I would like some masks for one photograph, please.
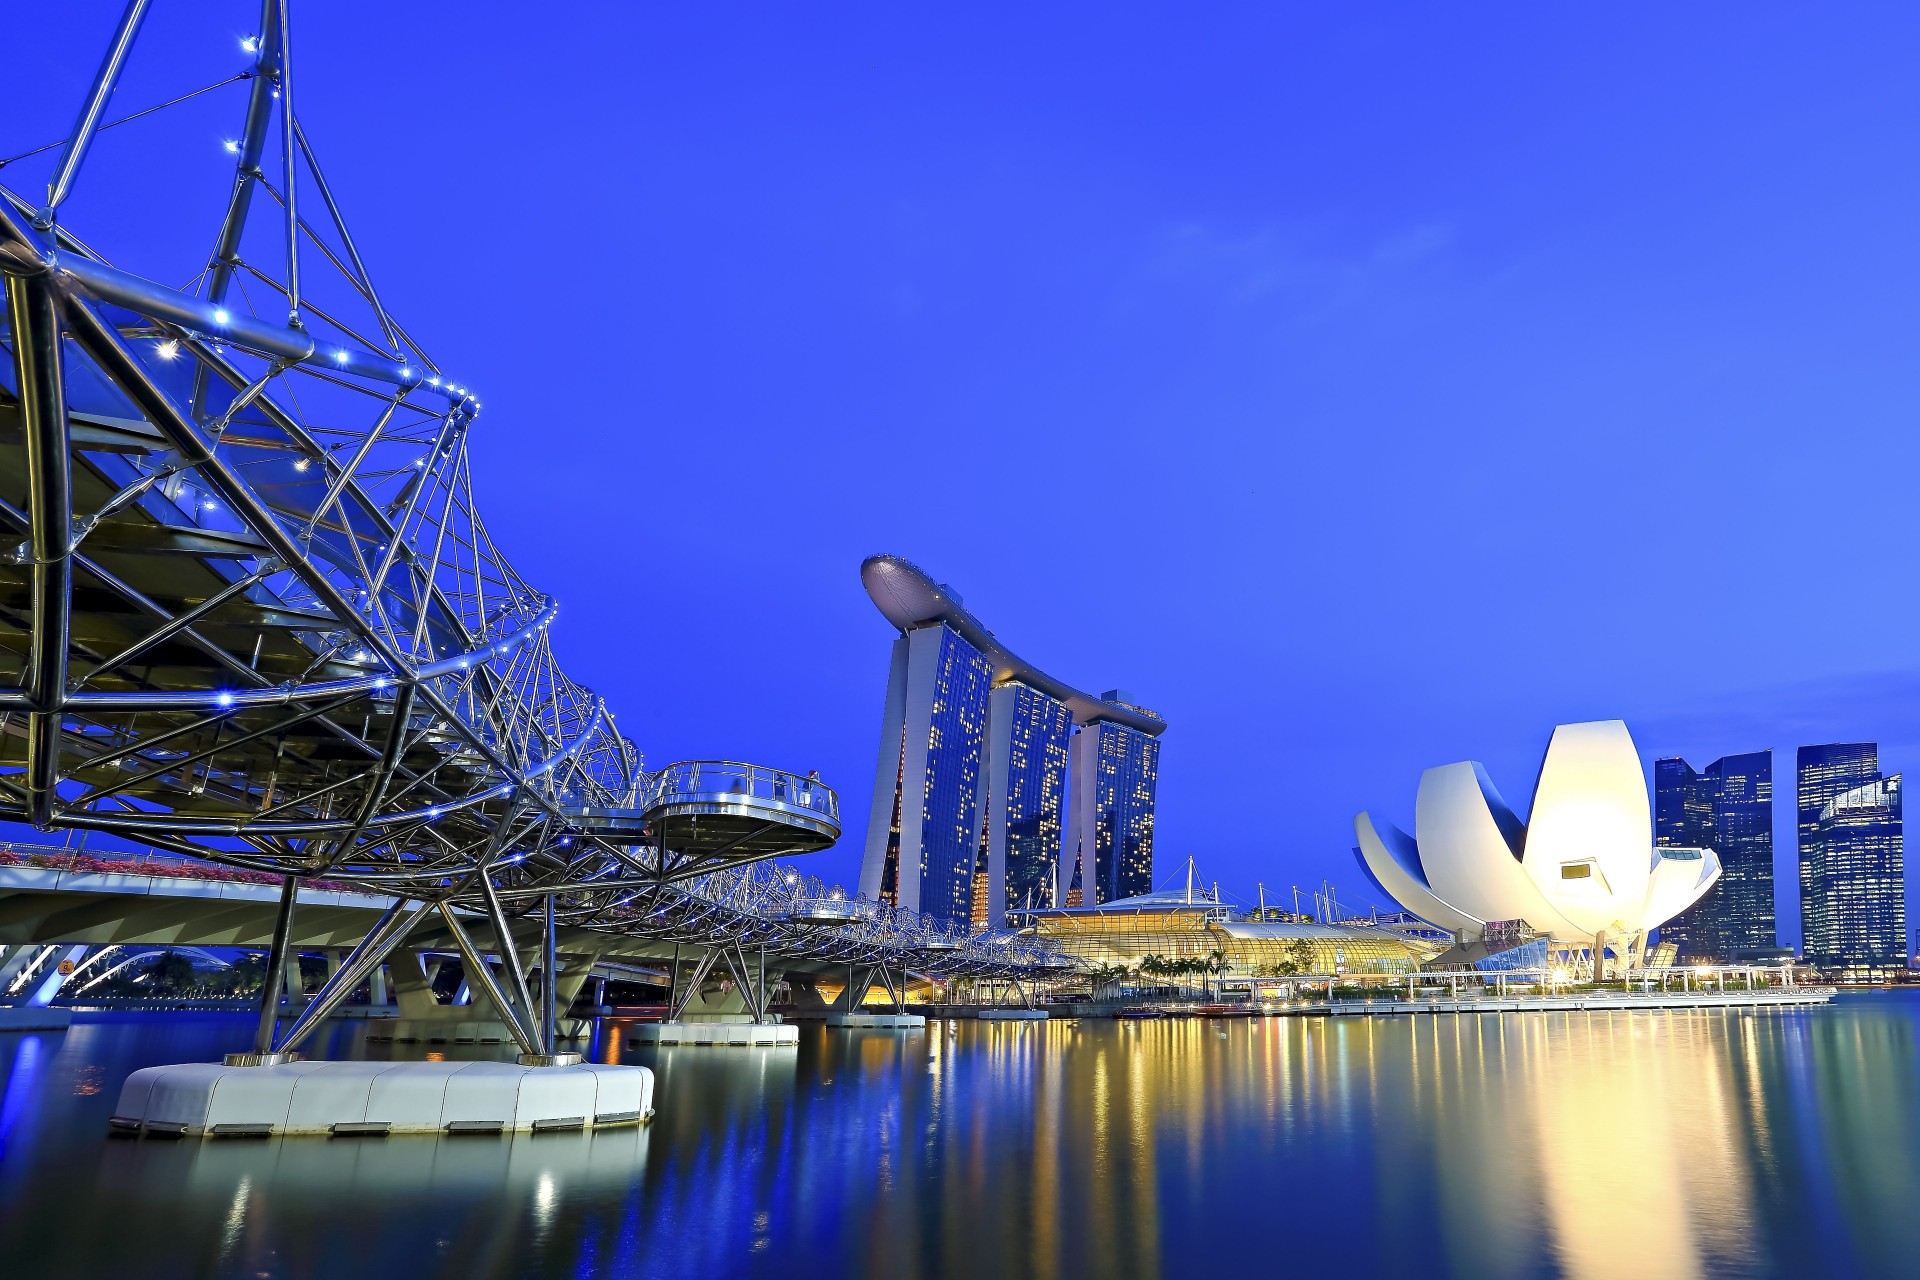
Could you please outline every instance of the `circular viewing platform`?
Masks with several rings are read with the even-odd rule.
[[[634,807],[580,807],[567,810],[569,819],[579,830],[604,838],[664,845],[673,856],[690,860],[702,871],[774,857],[813,853],[834,844],[841,832],[837,794],[814,776],[732,761],[687,761],[668,765],[655,774]]]

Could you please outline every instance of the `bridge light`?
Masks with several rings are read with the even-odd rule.
[[[221,692],[216,697],[216,702],[219,707],[231,707],[234,703],[234,698],[232,694],[227,692]]]
[[[204,509],[211,511],[217,509],[217,503],[210,501],[203,502]]]
[[[240,150],[240,145],[236,140],[228,139],[223,142],[224,149],[231,154],[238,154]]]
[[[295,461],[293,465],[296,472],[304,472],[308,470],[310,465],[310,460],[306,458],[300,458]]]
[[[243,51],[250,54],[257,53],[259,49],[259,39],[255,36],[246,36],[241,39],[240,46]]]
[[[348,352],[344,349],[340,349],[335,352],[336,363],[345,363],[348,359]]]
[[[167,360],[175,359],[179,353],[179,344],[177,340],[169,339],[159,344],[156,348],[156,354],[161,358]]]
[[[374,689],[383,689],[389,686],[391,682],[387,677],[379,677],[374,680],[373,685]]]
[[[213,313],[213,320],[218,325],[225,325],[229,323],[231,317],[229,312],[222,308],[216,309]]]

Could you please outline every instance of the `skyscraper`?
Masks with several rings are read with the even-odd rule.
[[[1063,866],[1060,900],[1064,901],[1077,869],[1083,905],[1094,905],[1152,891],[1152,859],[1159,745],[1154,737],[1123,724],[1097,720],[1083,727],[1073,740],[1073,813],[1068,842],[1069,865]],[[1126,696],[1116,689],[1104,697],[1121,703]]]
[[[1061,851],[1064,806],[1073,722],[1066,704],[1017,679],[996,687],[991,694],[986,752],[987,789],[981,857],[976,866],[976,877],[984,875],[974,919],[975,928],[1004,927],[1006,911],[1053,906]]]
[[[1085,846],[1090,903],[1151,890],[1153,817],[1162,719],[1114,691],[1098,699],[1051,677],[1011,653],[963,607],[957,594],[898,557],[876,556],[862,564],[862,581],[882,613],[901,631],[894,643],[860,889],[868,897],[978,928],[1003,927],[1010,911],[1059,905]],[[1069,806],[1088,817],[1062,847]],[[1084,784],[1084,805],[1069,794]]]
[[[1799,865],[1802,890],[1803,953],[1806,960],[1820,969],[1859,979],[1885,978],[1905,969],[1905,903],[1901,777],[1879,775],[1876,744],[1855,743],[1800,748],[1799,757]]]
[[[992,673],[986,658],[970,643],[942,624],[904,633],[894,642],[861,891],[870,897],[944,918],[968,918],[978,825],[981,752]]]
[[[1668,847],[1714,849],[1722,865],[1722,878],[1699,902],[1661,928],[1661,940],[1676,942],[1682,958],[1730,961],[1777,946],[1773,888],[1772,791],[1770,750],[1720,758],[1697,773],[1681,758],[1662,759],[1655,762],[1655,844]]]

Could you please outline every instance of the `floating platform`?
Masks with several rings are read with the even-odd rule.
[[[72,1023],[73,1011],[68,1008],[21,1006],[0,1006],[0,1032],[66,1030]]]
[[[828,1028],[896,1030],[925,1029],[926,1017],[914,1014],[846,1012],[828,1013],[825,1020]]]
[[[630,1048],[657,1045],[708,1045],[718,1047],[797,1046],[799,1038],[799,1027],[775,1023],[660,1022],[635,1025],[630,1031],[628,1041]]]
[[[503,1134],[507,1132],[577,1130],[643,1122],[652,1116],[653,1073],[642,1067],[586,1064],[536,1067],[494,1062],[343,1062],[290,1062],[271,1066],[231,1066],[201,1063],[143,1068],[127,1078],[110,1122],[115,1130],[159,1136],[202,1137],[263,1137],[281,1135],[374,1136],[395,1133]]]

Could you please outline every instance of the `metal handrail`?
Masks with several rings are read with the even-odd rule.
[[[812,774],[800,774],[744,762],[715,760],[697,760],[672,763],[651,774],[641,785],[642,808],[651,808],[677,797],[728,795],[748,796],[818,813],[838,823],[839,811],[837,794]]]

